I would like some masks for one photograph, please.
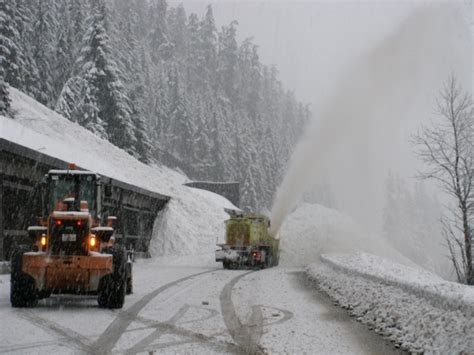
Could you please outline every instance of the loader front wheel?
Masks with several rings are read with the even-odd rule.
[[[126,262],[126,257],[125,250],[121,248],[114,249],[110,250],[110,252],[113,256],[113,263],[114,269],[113,273],[102,277],[99,282],[98,293],[98,303],[100,308],[108,308],[113,309],[122,308],[124,304],[127,287]]]
[[[129,273],[127,270],[126,288],[126,294],[129,295],[133,293],[133,279],[131,271],[131,269]]]
[[[22,260],[24,252],[30,251],[30,249],[26,247],[18,247],[13,251],[11,259],[11,277],[10,300],[12,307],[18,308],[21,307],[35,307],[38,302],[38,294],[37,292],[34,278],[29,275],[22,272]]]

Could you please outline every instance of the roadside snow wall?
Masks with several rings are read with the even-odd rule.
[[[316,287],[329,295],[337,304],[346,309],[360,321],[395,343],[399,347],[411,352],[440,353],[474,353],[474,288],[446,281],[426,271],[398,264],[370,254],[357,253],[353,254],[321,255],[321,263],[310,265],[306,270],[306,274]]]

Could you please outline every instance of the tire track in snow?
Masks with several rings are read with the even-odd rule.
[[[174,281],[164,285],[147,294],[127,309],[120,312],[112,322],[92,345],[93,353],[98,354],[110,353],[118,341],[125,332],[131,323],[135,321],[138,315],[145,306],[161,293],[180,283],[201,275],[214,272],[217,270],[215,269],[193,274],[188,276]]]
[[[224,322],[232,338],[239,347],[241,351],[246,354],[263,354],[263,351],[258,346],[263,333],[263,318],[261,306],[257,305],[252,307],[252,311],[249,320],[248,324],[243,324],[240,320],[236,312],[235,307],[232,301],[232,289],[237,282],[244,277],[253,272],[251,271],[240,275],[234,278],[224,286],[220,296],[221,310]]]
[[[91,347],[90,340],[86,337],[72,330],[47,319],[43,318],[29,310],[21,310],[17,312],[19,316],[55,335],[59,335],[60,339],[68,340],[62,344],[68,346],[72,346],[72,347],[87,353],[91,351]]]
[[[141,352],[148,352],[166,348],[169,347],[183,345],[191,343],[204,343],[217,351],[224,352],[235,352],[235,344],[215,340],[216,335],[207,336],[181,327],[176,324],[187,312],[191,307],[188,305],[184,305],[167,321],[163,322],[155,321],[138,316],[137,320],[149,326],[145,329],[155,328],[155,331],[148,335],[126,351],[125,354],[135,354]],[[155,344],[150,349],[150,344],[151,344],[160,338],[164,334],[172,334],[187,338],[187,340]],[[218,311],[211,309],[204,309],[210,312],[210,316],[190,321],[182,322],[181,324],[205,320],[219,314]]]

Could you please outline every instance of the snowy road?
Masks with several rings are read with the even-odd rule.
[[[216,268],[173,266],[162,266],[151,260],[139,260],[135,266],[135,293],[127,297],[124,309],[115,311],[99,309],[95,299],[69,296],[54,297],[41,301],[38,307],[33,309],[12,309],[9,303],[9,275],[0,275],[0,317],[2,321],[0,353],[171,353],[278,353],[299,354],[356,353],[365,354],[392,353],[391,348],[381,339],[347,316],[345,312],[334,306],[324,297],[315,293],[306,285],[300,270],[276,268],[260,271],[233,271]]]

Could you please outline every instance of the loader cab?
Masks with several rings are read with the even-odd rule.
[[[47,250],[53,255],[87,255],[89,251],[97,251],[99,246],[94,235],[90,234],[90,229],[99,223],[100,199],[100,192],[99,175],[88,171],[70,170],[52,170],[45,176],[44,187],[44,216],[48,225],[44,243],[39,237],[41,250]]]
[[[100,179],[98,175],[92,172],[75,170],[51,170],[45,177],[45,190],[44,203],[45,201],[44,215],[48,216],[55,211],[60,211],[79,212],[87,209],[93,219],[100,218]]]

